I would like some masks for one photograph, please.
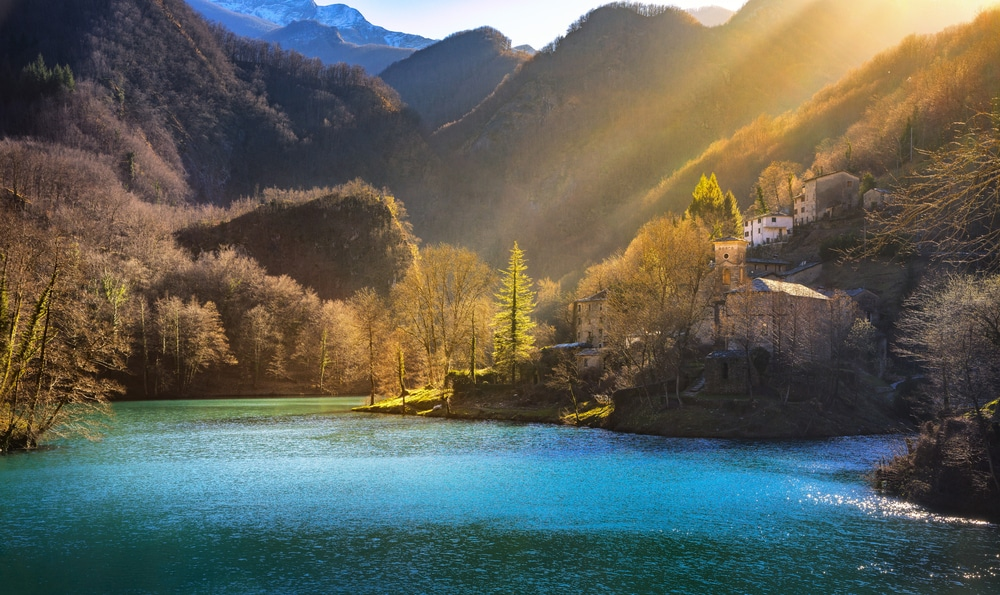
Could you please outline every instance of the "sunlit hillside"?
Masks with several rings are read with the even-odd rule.
[[[417,232],[427,238],[460,241],[478,247],[493,259],[516,237],[548,273],[560,275],[623,246],[649,214],[640,208],[650,189],[720,138],[726,138],[763,115],[772,118],[797,107],[825,86],[915,31],[936,31],[948,24],[970,19],[977,13],[974,4],[882,0],[862,3],[840,0],[753,0],[725,26],[706,29],[685,13],[620,4],[598,9],[581,19],[563,39],[534,58],[466,118],[437,132],[433,140],[438,152],[455,165],[444,188],[422,207],[409,200]],[[658,208],[684,209],[683,196],[671,194]]]
[[[922,151],[934,150],[950,139],[952,124],[968,120],[973,114],[992,111],[1000,85],[1000,70],[996,69],[1000,51],[1000,9],[981,13],[973,23],[953,27],[939,34],[909,37],[899,46],[880,55],[835,84],[824,89],[797,109],[776,117],[762,116],[724,140],[718,141],[699,156],[672,173],[648,193],[644,206],[651,212],[670,208],[686,199],[702,172],[715,172],[723,183],[733,188],[745,207],[752,201],[759,175],[771,162],[793,162],[799,171],[814,173],[848,170],[860,174],[869,173],[889,184],[893,176],[902,176],[914,160],[920,160]]]

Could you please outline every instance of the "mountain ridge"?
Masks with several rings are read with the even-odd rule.
[[[317,5],[314,0],[208,0],[218,6],[234,12],[255,16],[282,26],[287,26],[294,22],[311,20],[338,29],[345,41],[359,45],[385,45],[398,48],[421,49],[432,44],[434,40],[413,34],[391,31],[371,23],[357,10],[344,4]]]
[[[363,67],[369,74],[377,74],[392,64],[409,57],[414,53],[414,49],[375,44],[358,45],[345,40],[340,30],[311,20],[293,22],[258,36],[262,40],[275,43],[284,48],[292,49],[307,56],[317,58],[327,64],[346,63]]]
[[[379,76],[399,92],[403,100],[421,115],[427,129],[432,132],[445,124],[461,118],[491,94],[504,79],[512,74],[530,58],[529,54],[512,48],[511,41],[500,32],[490,27],[457,33],[410,56],[387,67]]]

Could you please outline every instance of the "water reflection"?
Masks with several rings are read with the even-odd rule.
[[[0,577],[17,592],[410,593],[656,593],[927,592],[943,586],[979,593],[1000,590],[1000,537],[995,527],[938,517],[873,493],[863,478],[873,463],[899,447],[900,439],[879,437],[779,443],[667,439],[560,427],[347,414],[351,402],[329,399],[120,404],[114,430],[102,443],[70,442],[50,451],[0,459],[0,530],[10,538],[0,543]]]

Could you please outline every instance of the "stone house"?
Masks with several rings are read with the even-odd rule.
[[[714,352],[708,355],[705,361],[704,373],[705,383],[705,391],[711,394],[722,395],[741,395],[746,394],[748,381],[750,377],[748,360],[741,351],[724,350]]]
[[[805,181],[803,193],[795,198],[793,211],[794,223],[800,225],[825,218],[833,218],[858,207],[860,179],[854,175],[841,171],[812,178]]]
[[[571,344],[579,373],[596,373],[603,370],[605,335],[605,312],[607,307],[608,293],[606,289],[593,295],[573,302],[572,307],[573,335],[577,343]]]
[[[762,277],[770,275],[780,275],[787,271],[791,263],[787,261],[775,259],[747,258],[745,267],[746,271],[746,277],[751,278]]]
[[[864,288],[856,288],[839,292],[851,299],[858,306],[859,317],[875,325],[879,324],[880,320],[880,312],[881,300],[879,296],[873,292]],[[838,292],[832,290],[822,290],[823,294],[833,298]]]
[[[605,332],[604,327],[604,317],[608,296],[607,289],[596,294],[573,302],[573,322],[574,336],[577,343],[585,344],[591,347],[600,348],[604,347]]]
[[[726,349],[746,353],[757,347],[765,349],[774,357],[793,359],[797,361],[817,361],[831,357],[834,341],[832,337],[847,330],[859,315],[857,305],[843,294],[830,297],[802,285],[764,278],[757,278],[727,294],[717,316],[717,330],[720,344]]]

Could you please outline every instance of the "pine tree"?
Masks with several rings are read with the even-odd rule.
[[[742,220],[736,199],[731,192],[723,193],[714,173],[708,178],[703,174],[692,195],[692,201],[685,213],[685,218],[700,219],[711,229],[713,239],[729,236],[742,236]]]
[[[742,238],[743,219],[739,208],[737,199],[731,191],[727,191],[724,198],[722,212],[724,221],[723,228],[723,234]]]
[[[496,295],[497,312],[494,317],[494,365],[502,373],[507,373],[512,384],[516,382],[518,365],[528,360],[534,345],[534,339],[530,332],[536,324],[530,319],[535,307],[535,297],[531,287],[531,279],[525,274],[526,266],[523,253],[515,242],[512,249],[508,267],[502,274],[500,291]]]

